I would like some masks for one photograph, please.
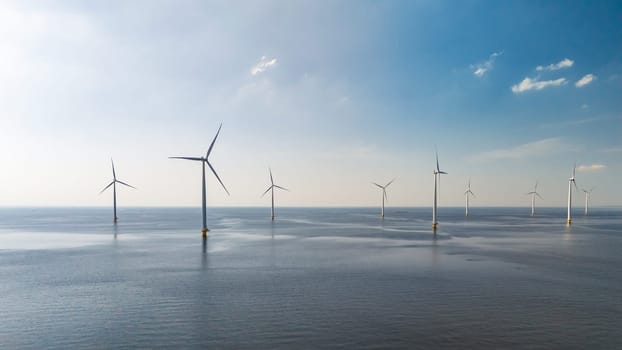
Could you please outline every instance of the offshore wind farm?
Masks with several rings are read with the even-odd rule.
[[[184,1],[80,3],[71,1],[35,2],[0,2],[0,165],[0,349],[144,348],[231,349],[617,349],[622,343],[620,324],[622,285],[622,98],[622,57],[620,49],[622,7],[619,3],[494,1],[459,2],[369,1]]]

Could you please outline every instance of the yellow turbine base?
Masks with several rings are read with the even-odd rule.
[[[432,226],[433,229],[436,229],[438,225],[438,223],[433,223]]]
[[[572,223],[572,219],[567,219],[567,224],[571,224]]]
[[[202,237],[205,238],[207,237],[207,234],[208,230],[206,229],[202,229]]]

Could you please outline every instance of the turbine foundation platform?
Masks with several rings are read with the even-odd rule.
[[[207,228],[203,228],[201,232],[202,233],[202,237],[205,238],[207,237],[207,233],[209,230]]]

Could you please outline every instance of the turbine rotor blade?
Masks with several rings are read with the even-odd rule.
[[[117,182],[124,185],[132,188],[137,189],[137,188],[133,186],[119,180],[116,180],[116,182]]]
[[[111,158],[112,169],[113,175],[113,179],[116,180],[116,175],[114,165],[113,159]]]
[[[264,194],[266,194],[271,190],[273,186],[270,186],[261,196],[262,197],[266,195]]]
[[[537,197],[538,196],[540,199],[544,199],[539,195],[541,194],[535,193]]]
[[[276,185],[272,185],[276,188],[278,188],[286,191],[290,191],[289,189]]]
[[[219,135],[220,129],[221,131],[222,124],[223,123],[221,123],[215,136],[212,142],[211,143],[209,148],[206,154],[206,159],[208,158],[211,152],[216,140]]]
[[[371,183],[382,189],[384,189],[384,187],[374,182]]]
[[[393,179],[383,187],[387,188],[385,187],[387,187],[395,181],[395,179]]]
[[[102,193],[108,188],[114,184],[115,180],[114,180],[109,184],[104,188],[104,189],[100,191],[100,195]]]
[[[204,161],[204,159],[203,158],[195,157],[167,157],[170,159],[181,159],[185,160],[200,161]]]
[[[209,162],[210,161],[206,161],[207,164],[218,180],[227,194],[230,195],[229,191],[226,188],[224,184],[221,180],[220,178],[212,166]]]
[[[274,185],[273,177],[270,167],[269,169],[271,184]]]

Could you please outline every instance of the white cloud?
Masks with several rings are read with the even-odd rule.
[[[485,161],[505,159],[518,159],[530,157],[544,156],[560,152],[566,149],[567,147],[560,138],[548,138],[505,149],[501,149],[483,152],[469,157],[469,159],[479,161]]]
[[[592,74],[588,74],[584,76],[579,80],[575,83],[575,85],[577,88],[581,88],[582,87],[589,84],[595,80],[596,80],[597,77]]]
[[[558,63],[545,66],[537,66],[536,69],[538,71],[553,71],[565,68],[573,67],[572,66],[575,62],[570,59],[566,58],[564,59]]]
[[[581,109],[588,109],[589,107],[589,105],[587,104],[582,104],[581,107]]]
[[[251,75],[256,75],[261,73],[275,66],[277,62],[277,58],[268,59],[266,56],[262,56],[259,62],[252,67],[251,70]]]
[[[499,52],[497,53],[492,53],[489,57],[489,59],[481,63],[475,65],[471,65],[471,67],[474,71],[472,72],[478,77],[483,77],[488,71],[492,70],[494,62],[496,58],[497,57],[503,54],[503,52]]]
[[[533,79],[529,78],[530,77],[525,77],[520,83],[512,86],[511,88],[512,92],[516,93],[520,93],[531,90],[541,90],[548,87],[565,85],[568,81],[564,78],[561,78],[554,80],[539,81],[537,77]]]
[[[575,169],[578,171],[599,171],[603,170],[607,168],[607,166],[602,164],[592,164],[590,165],[580,165]]]

